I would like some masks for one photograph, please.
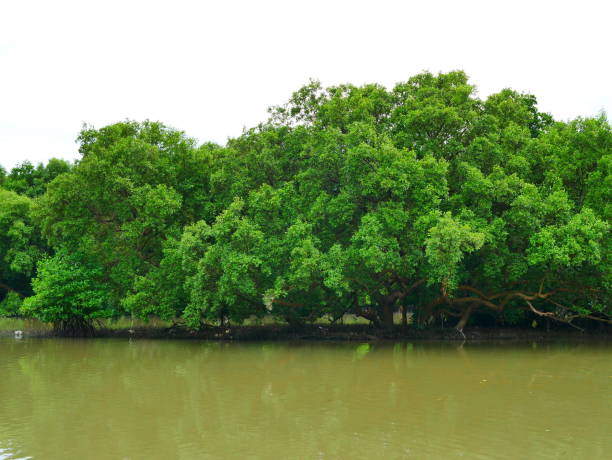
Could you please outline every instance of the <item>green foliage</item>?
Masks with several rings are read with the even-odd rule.
[[[463,258],[464,254],[478,250],[483,246],[485,238],[484,233],[473,231],[470,226],[457,221],[448,213],[447,213],[439,219],[437,224],[430,229],[426,244],[426,254],[430,266],[428,279],[430,284],[439,283],[444,291],[451,291],[457,287],[459,264]]]
[[[0,302],[7,295],[18,294],[22,296],[30,293],[30,279],[34,275],[36,263],[45,253],[47,249],[41,238],[37,227],[32,219],[31,211],[33,203],[30,198],[0,188]]]
[[[163,254],[163,241],[170,236],[178,237],[183,226],[191,222],[210,215],[209,183],[211,152],[216,147],[206,145],[199,148],[181,132],[166,127],[159,123],[147,123],[123,122],[97,130],[86,127],[79,137],[83,157],[69,174],[62,175],[50,184],[48,191],[39,201],[36,212],[43,234],[53,246],[79,252],[98,261],[105,273],[105,282],[118,304],[133,288],[135,280],[158,266]]]
[[[270,109],[270,119],[220,147],[209,143],[199,146],[181,132],[155,122],[123,122],[97,129],[85,127],[79,137],[82,159],[71,167],[54,162],[37,168],[25,163],[0,180],[13,191],[0,190],[0,251],[2,276],[20,288],[3,289],[25,293],[36,262],[46,252],[57,254],[41,262],[33,284],[36,295],[25,300],[22,312],[55,321],[111,315],[118,310],[143,318],[181,319],[195,329],[206,323],[241,322],[266,315],[298,325],[328,316],[339,318],[349,311],[380,325],[391,325],[395,309],[414,307],[417,328],[438,318],[461,317],[457,327],[462,330],[473,311],[485,310],[476,317],[523,324],[545,317],[584,328],[586,320],[611,322],[611,246],[612,132],[605,116],[558,122],[538,110],[535,96],[506,89],[481,100],[463,71],[435,74],[424,72],[388,90],[380,85],[322,87],[316,80],[297,90],[285,105]],[[57,302],[63,316],[53,316],[52,302]],[[41,234],[51,245],[50,252],[41,243]]]
[[[9,317],[18,316],[23,300],[21,296],[18,293],[11,291],[4,298],[0,303],[0,317]]]
[[[69,172],[72,166],[69,163],[61,159],[51,158],[46,165],[39,163],[35,168],[30,162],[26,161],[15,167],[11,171],[4,179],[0,179],[0,183],[4,188],[29,197],[34,197],[39,196],[45,193],[47,185],[54,179],[61,174]],[[0,176],[4,176],[4,170],[1,171]]]
[[[82,255],[62,251],[50,258],[42,259],[38,264],[37,276],[32,280],[34,295],[25,299],[21,308],[22,313],[45,322],[53,323],[57,328],[67,332],[77,334],[81,333],[83,328],[90,326],[95,319],[111,317],[116,313],[112,306],[108,289],[102,281],[104,274],[102,268],[90,260],[84,260]]]
[[[0,267],[5,269],[1,272],[4,278],[10,277],[9,272],[30,275],[33,271],[36,261],[40,256],[40,250],[35,245],[37,235],[30,216],[32,201],[26,197],[0,189],[0,256],[3,263]]]

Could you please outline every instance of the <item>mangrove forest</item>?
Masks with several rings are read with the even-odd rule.
[[[80,158],[72,163],[57,159],[36,166],[26,161],[10,170],[0,169],[0,316],[30,317],[52,324],[59,334],[92,335],[100,318],[161,318],[191,330],[220,325],[225,327],[264,317],[295,328],[325,320],[335,323],[348,315],[366,318],[374,328],[392,328],[396,322],[408,328],[449,327],[461,332],[472,325],[530,327],[546,323],[569,329],[611,328],[612,269],[610,227],[612,215],[612,131],[605,114],[561,121],[539,110],[535,96],[506,89],[482,99],[463,71],[436,74],[423,72],[390,89],[377,84],[324,86],[313,80],[295,92],[284,105],[270,107],[268,119],[222,145],[198,142],[181,131],[155,121],[123,121],[100,128],[85,125],[78,136]]]

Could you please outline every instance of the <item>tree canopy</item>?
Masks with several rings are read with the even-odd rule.
[[[63,325],[71,315],[85,320],[123,314],[183,320],[189,327],[270,315],[298,326],[325,317],[336,320],[348,312],[368,318],[374,325],[391,327],[395,310],[415,312],[415,326],[422,327],[439,318],[457,317],[457,329],[486,316],[499,324],[547,318],[582,328],[591,322],[610,323],[612,283],[611,249],[612,131],[605,115],[559,122],[538,110],[535,96],[506,89],[481,100],[464,72],[422,73],[390,89],[377,85],[324,87],[313,81],[295,92],[286,104],[271,108],[269,119],[223,145],[202,144],[159,122],[121,122],[98,129],[86,126],[79,135],[81,158],[73,166],[53,159],[47,166],[23,164],[0,179],[0,270],[4,291],[27,297],[20,312]]]

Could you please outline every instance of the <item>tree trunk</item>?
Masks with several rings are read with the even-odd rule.
[[[407,311],[408,307],[406,305],[402,305],[401,310],[402,316],[401,321],[402,327],[407,327],[408,323],[407,322]]]
[[[305,322],[303,318],[295,314],[290,314],[286,315],[283,316],[285,320],[291,328],[297,329],[301,329],[305,326]]]
[[[382,325],[386,328],[392,328],[394,324],[393,317],[393,311],[392,304],[387,302],[385,302],[382,307]]]
[[[469,306],[463,313],[458,323],[457,322],[456,329],[461,332],[462,332],[467,323],[472,312],[473,308],[472,306]]]

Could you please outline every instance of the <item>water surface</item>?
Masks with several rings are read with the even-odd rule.
[[[608,344],[523,345],[427,344],[240,344],[187,341],[155,341],[28,339],[0,339],[0,459],[71,459],[446,459],[450,458],[489,459],[612,459],[612,346]]]

